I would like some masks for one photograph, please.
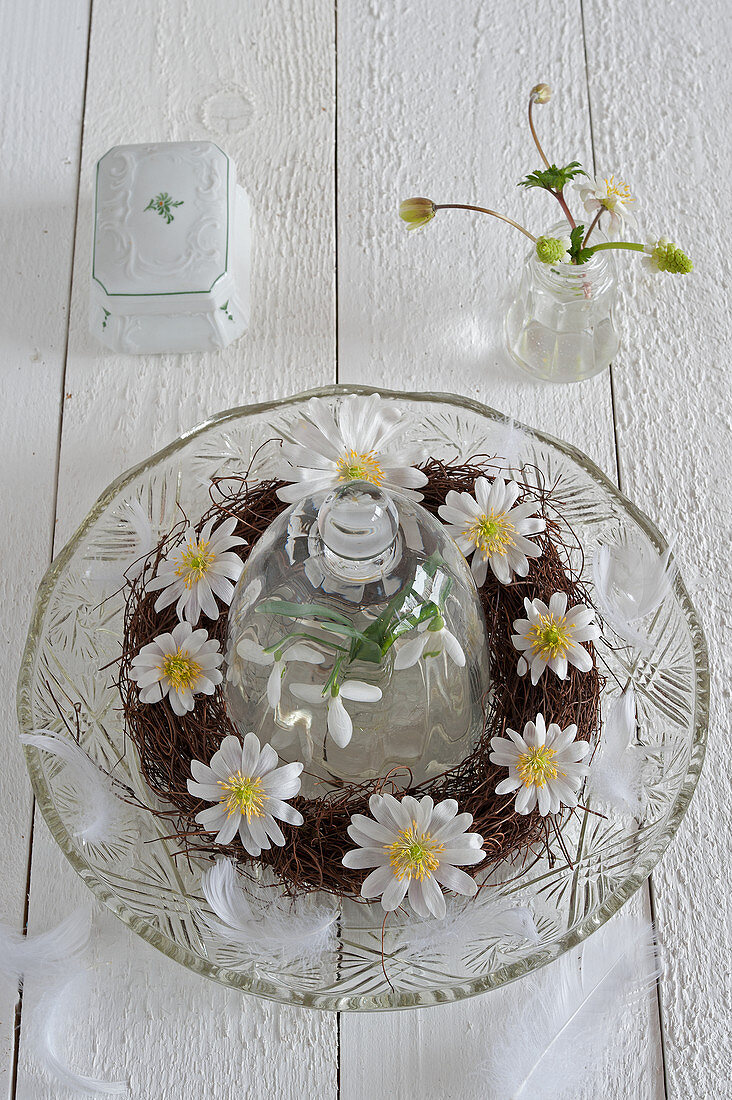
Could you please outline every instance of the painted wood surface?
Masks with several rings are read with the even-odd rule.
[[[378,386],[396,378],[403,388],[460,392],[576,444],[614,478],[616,469],[610,378],[608,373],[573,388],[543,386],[517,374],[502,348],[502,312],[528,243],[517,231],[489,217],[444,210],[424,231],[406,233],[395,213],[401,198],[423,194],[438,202],[465,202],[488,206],[508,214],[538,234],[557,222],[557,203],[544,193],[519,191],[515,181],[539,161],[525,118],[528,89],[542,79],[558,90],[553,104],[538,113],[550,157],[591,161],[592,151],[579,5],[572,0],[551,5],[551,17],[537,18],[530,5],[492,5],[456,0],[447,15],[442,3],[339,6],[338,158],[339,168],[339,380],[356,381],[368,375]],[[341,1080],[344,1100],[387,1094],[392,1080],[409,1082],[413,1094],[432,1098],[486,1097],[483,1082],[466,1071],[488,1059],[491,1034],[505,1013],[520,1015],[520,985],[470,1002],[417,1013],[341,1018]],[[586,1091],[570,1083],[566,1100],[604,1096],[663,1097],[659,1031],[654,1004],[620,1022],[597,1077]],[[636,912],[648,904],[642,896],[633,900]],[[582,78],[566,81],[567,70]]]
[[[632,163],[649,233],[669,235],[694,252],[696,274],[682,286],[658,286],[655,281],[632,276],[624,283],[618,317],[626,338],[613,369],[621,486],[663,530],[678,537],[675,553],[705,631],[710,657],[712,700],[707,761],[691,806],[675,840],[652,876],[658,930],[665,952],[665,972],[660,986],[669,1097],[728,1095],[732,1001],[730,874],[727,840],[732,813],[729,769],[723,764],[732,753],[730,625],[728,594],[732,585],[729,547],[732,517],[729,471],[732,463],[729,294],[732,264],[725,242],[729,220],[721,181],[730,175],[729,109],[732,14],[728,6],[707,5],[692,12],[682,3],[653,0],[640,11],[626,0],[611,6],[592,0],[585,4],[590,89],[598,165]]]
[[[2,359],[0,366],[0,436],[4,469],[0,481],[0,560],[14,565],[0,570],[0,598],[2,605],[0,692],[3,707],[0,836],[3,887],[0,920],[19,930],[23,928],[32,815],[32,799],[24,759],[16,735],[14,696],[18,667],[36,587],[50,562],[53,548],[60,409],[65,365],[72,256],[74,244],[89,14],[87,0],[69,3],[63,13],[55,0],[38,0],[31,20],[28,7],[13,3],[0,5],[0,132],[1,156],[0,221],[4,274],[0,308]],[[0,987],[0,1093],[9,1096],[13,1078],[17,989]]]
[[[86,88],[87,5],[34,2],[0,10],[12,33],[0,36],[2,73],[12,92],[0,108],[12,172],[0,206],[4,243],[19,272],[7,304],[1,437],[12,460],[3,479],[4,516],[13,515],[2,594],[14,609],[3,636],[6,657],[0,681],[7,712],[13,712],[14,667],[34,589],[54,547],[59,550],[105,485],[118,473],[217,410],[338,380],[464,393],[582,447],[667,533],[678,532],[681,564],[705,623],[719,683],[729,681],[721,634],[726,589],[708,576],[728,569],[719,479],[732,460],[724,341],[730,329],[722,298],[730,264],[708,244],[709,220],[730,165],[720,110],[726,80],[722,0],[692,15],[680,4],[558,0],[554,5],[392,0],[282,3],[181,0],[94,0]],[[263,1097],[483,1097],[487,1094],[465,1068],[487,1054],[493,1020],[520,1009],[520,984],[461,1004],[415,1012],[336,1016],[307,1013],[242,997],[195,977],[142,942],[106,913],[95,915],[92,973],[69,1009],[68,1059],[76,1071],[129,1079],[134,1098]],[[210,138],[229,151],[253,203],[252,329],[240,342],[212,355],[127,358],[108,353],[86,332],[92,172],[96,159],[114,143]],[[423,233],[406,234],[395,215],[400,197],[492,203],[540,231],[557,220],[549,197],[515,189],[516,176],[537,165],[524,117],[526,90],[541,78],[556,88],[555,100],[538,117],[551,155],[625,170],[648,208],[664,214],[647,228],[675,232],[699,261],[693,281],[648,284],[630,272],[617,317],[625,343],[611,373],[575,387],[541,387],[515,374],[501,348],[501,313],[525,243],[507,227],[463,213],[444,214]],[[708,770],[679,839],[652,878],[656,914],[667,957],[660,1026],[654,997],[618,1022],[591,1092],[567,1090],[567,1100],[600,1095],[656,1100],[664,1096],[663,1033],[668,1097],[716,1097],[729,1054],[728,930],[723,912],[730,881],[717,820],[730,819],[725,769]],[[0,845],[6,856],[5,920],[22,925],[29,843],[30,790],[9,720]],[[37,932],[91,899],[37,817],[33,846],[28,930]],[[24,1100],[75,1095],[49,1082],[38,1065],[30,1026],[22,1029],[16,1091],[12,1083],[12,990],[1,1001],[0,1088]],[[729,759],[721,691],[712,723],[712,749]],[[42,990],[30,982],[24,993],[23,1020],[31,1022]],[[33,557],[13,558],[19,537],[33,543]],[[77,184],[79,189],[73,284],[69,295]],[[649,913],[647,889],[629,903]],[[689,864],[690,837],[698,838],[695,863]]]

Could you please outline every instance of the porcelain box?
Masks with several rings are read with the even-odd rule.
[[[227,345],[244,333],[249,322],[250,214],[248,197],[236,183],[235,167],[226,154],[211,141],[124,145],[112,148],[98,161],[96,173],[90,313],[90,330],[108,347],[122,353],[170,353],[213,350]]]

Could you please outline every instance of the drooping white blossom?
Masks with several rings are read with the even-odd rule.
[[[466,662],[465,654],[456,636],[447,629],[441,616],[437,616],[418,625],[415,636],[399,643],[394,663],[395,670],[402,670],[413,666],[421,659],[437,658],[445,654],[459,667],[463,667]]]
[[[305,642],[284,642],[282,647],[270,652],[249,638],[243,638],[236,644],[236,652],[239,658],[266,667],[272,666],[266,689],[268,703],[273,710],[279,705],[282,691],[282,682],[288,662],[301,662],[313,665],[321,665],[325,659],[324,655]]]
[[[373,703],[382,699],[382,690],[378,687],[356,679],[344,681],[340,686],[335,685],[323,696],[323,686],[317,684],[297,683],[290,684],[290,691],[297,698],[314,706],[326,706],[327,731],[335,744],[342,748],[346,747],[351,740],[353,731],[352,719],[345,706],[344,700]]]

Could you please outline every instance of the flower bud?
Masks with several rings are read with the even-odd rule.
[[[436,210],[435,205],[432,201],[426,198],[412,198],[401,202],[399,210],[399,215],[408,225],[408,229],[417,229],[427,224],[435,215]]]
[[[690,273],[693,269],[693,263],[683,251],[666,238],[661,238],[655,242],[649,242],[643,250],[649,255],[648,266],[652,269],[659,271],[671,273]]]
[[[530,96],[533,101],[542,104],[547,103],[551,98],[552,92],[550,87],[545,83],[540,83],[532,88]]]
[[[536,246],[536,254],[538,259],[543,263],[547,264],[561,262],[569,259],[568,248],[570,241],[566,238],[555,238],[542,236],[537,239]]]

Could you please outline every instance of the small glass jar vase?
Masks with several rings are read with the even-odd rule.
[[[547,264],[540,261],[533,249],[526,261],[519,289],[506,314],[505,333],[508,352],[516,363],[533,377],[546,381],[563,383],[580,381],[592,377],[608,367],[619,347],[612,315],[616,289],[615,265],[611,251],[600,251],[582,266],[565,263]],[[547,236],[567,236],[567,226],[565,222],[548,231]]]

